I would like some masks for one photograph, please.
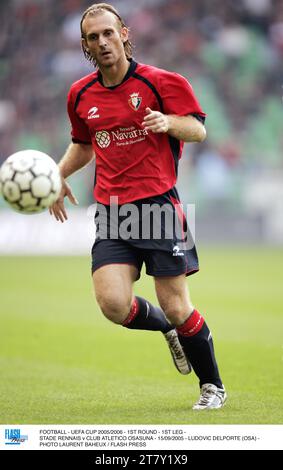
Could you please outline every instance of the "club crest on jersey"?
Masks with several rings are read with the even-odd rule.
[[[130,100],[129,98],[128,102],[131,108],[135,111],[137,111],[138,110],[140,106],[142,101],[142,97],[140,97],[138,92],[136,93],[132,93],[130,96]]]

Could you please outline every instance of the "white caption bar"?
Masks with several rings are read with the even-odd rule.
[[[57,450],[130,450],[208,450],[279,450],[283,449],[282,441],[283,425],[161,425],[155,426],[131,425],[0,425],[0,450],[7,450]]]

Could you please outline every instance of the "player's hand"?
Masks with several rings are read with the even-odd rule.
[[[147,107],[146,110],[146,114],[142,123],[142,127],[143,126],[145,130],[149,130],[153,132],[154,133],[164,133],[168,132],[169,128],[169,117],[158,111],[154,111]]]
[[[55,217],[57,221],[61,221],[62,223],[66,220],[68,219],[65,206],[64,203],[64,198],[67,197],[72,204],[77,205],[78,205],[78,202],[76,198],[72,192],[71,188],[67,182],[62,178],[62,187],[61,192],[58,199],[57,200],[49,209],[49,213]]]

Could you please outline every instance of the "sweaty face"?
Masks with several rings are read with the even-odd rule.
[[[127,28],[121,28],[115,15],[110,12],[103,12],[93,16],[88,15],[84,20],[82,26],[86,38],[82,40],[85,48],[95,60],[99,68],[100,67],[110,67],[118,62],[120,59],[125,57],[123,41],[125,42],[128,38],[128,32]]]

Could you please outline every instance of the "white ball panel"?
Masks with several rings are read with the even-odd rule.
[[[31,182],[33,178],[32,172],[28,171],[24,173],[19,173],[17,172],[14,178],[14,181],[18,183],[20,187],[21,191],[30,189],[31,185]]]
[[[16,183],[12,181],[6,181],[3,185],[2,192],[3,190],[3,195],[7,202],[14,202],[19,200],[21,195],[19,185]]]
[[[31,183],[31,187],[32,193],[35,197],[40,198],[48,197],[52,189],[52,185],[51,181],[48,176],[38,176],[33,179]]]
[[[11,164],[6,161],[5,161],[2,166],[0,172],[0,179],[3,183],[6,180],[11,180],[14,174],[14,171]]]
[[[31,193],[30,192],[26,192],[21,194],[21,198],[19,202],[22,207],[25,208],[29,206],[35,206],[37,202],[37,199],[33,197]]]
[[[13,154],[15,155],[11,157],[6,161],[12,164],[11,165],[14,170],[22,173],[32,168],[34,162],[33,158],[32,158],[27,155],[21,155]]]
[[[58,167],[57,166],[53,160],[48,158],[45,159],[36,159],[32,168],[33,173],[36,175],[49,175],[51,170],[54,168]]]

